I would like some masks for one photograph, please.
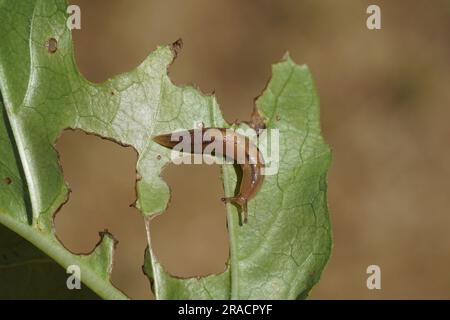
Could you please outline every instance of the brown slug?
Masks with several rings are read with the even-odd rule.
[[[188,138],[187,145],[187,149],[185,144],[182,151],[194,154],[208,154],[208,150],[211,155],[221,156],[228,160],[231,160],[241,166],[242,170],[242,178],[238,194],[234,197],[222,198],[222,201],[233,203],[240,207],[244,214],[244,223],[247,223],[248,217],[248,211],[247,204],[250,199],[256,195],[263,181],[262,169],[264,165],[264,160],[262,155],[257,146],[251,142],[248,138],[229,129],[213,128],[202,128],[168,134],[160,135],[153,137],[153,141],[165,147],[172,149],[176,146],[182,144],[185,137]],[[220,148],[210,148],[214,144]]]

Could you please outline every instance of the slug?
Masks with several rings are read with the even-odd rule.
[[[205,150],[210,151],[212,143],[222,144],[220,149],[213,152],[209,151],[212,155],[221,156],[236,163],[241,166],[243,175],[240,185],[238,194],[233,197],[222,198],[221,200],[226,203],[232,203],[238,206],[244,214],[244,223],[248,222],[248,210],[247,205],[248,201],[256,195],[263,182],[264,176],[261,171],[264,165],[264,160],[262,155],[257,146],[246,137],[228,129],[214,128],[203,128],[175,133],[181,139],[177,141],[172,141],[172,134],[164,134],[153,137],[153,141],[162,146],[172,149],[181,143],[183,137],[190,136],[190,153],[194,154],[203,154]]]

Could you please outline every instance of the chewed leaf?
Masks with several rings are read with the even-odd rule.
[[[196,299],[218,298],[223,299],[293,299],[306,297],[309,291],[318,280],[330,254],[331,246],[331,233],[327,205],[327,172],[331,161],[330,150],[321,137],[319,117],[319,103],[311,75],[307,67],[297,65],[287,56],[282,62],[274,65],[272,78],[264,92],[256,102],[256,110],[268,129],[277,130],[279,135],[278,158],[274,162],[276,166],[276,174],[266,175],[263,186],[255,198],[249,202],[249,224],[243,227],[239,226],[238,216],[234,206],[228,206],[228,226],[230,238],[230,259],[226,273],[198,279],[178,279],[165,273],[151,250],[147,255],[145,270],[155,283],[165,283],[154,287],[156,296],[163,299],[191,298]],[[224,187],[227,195],[232,195],[236,185],[236,175],[232,166],[223,166]]]
[[[61,132],[67,128],[80,129],[134,148],[138,152],[136,205],[148,222],[155,215],[165,212],[170,196],[169,187],[160,177],[162,168],[170,162],[170,151],[151,141],[153,136],[181,129],[192,129],[200,123],[206,127],[225,128],[229,126],[224,120],[214,96],[205,95],[192,86],[177,87],[170,80],[166,72],[180,48],[180,43],[159,47],[132,71],[113,78],[101,84],[90,83],[80,73],[75,65],[71,33],[66,26],[66,0],[31,1],[0,1],[0,93],[0,223],[17,233],[62,266],[78,265],[81,269],[83,282],[101,297],[111,299],[127,298],[110,283],[115,240],[107,234],[92,253],[83,256],[71,253],[63,247],[54,234],[53,219],[56,212],[68,199],[68,191],[54,146]],[[225,273],[197,279],[179,279],[168,274],[158,262],[151,248],[151,233],[144,268],[152,283],[158,299],[216,299],[295,298],[306,295],[318,278],[330,254],[331,235],[326,202],[326,176],[330,160],[330,151],[321,138],[318,100],[310,73],[306,67],[298,66],[288,58],[274,66],[273,77],[264,93],[256,102],[260,119],[267,128],[279,130],[279,156],[276,173],[267,177],[260,191],[248,204],[249,224],[239,228],[235,206],[227,205],[227,213],[230,241],[230,260]],[[231,165],[223,165],[224,190],[227,196],[232,196],[236,185],[236,174]]]

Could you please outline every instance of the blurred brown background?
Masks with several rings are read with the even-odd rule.
[[[450,168],[449,127],[450,107],[450,0],[400,0],[392,1],[330,0],[224,1],[198,0],[71,0],[82,9],[82,31],[74,31],[77,62],[82,73],[91,81],[98,82],[137,66],[156,46],[170,43],[181,37],[185,46],[169,73],[176,84],[195,83],[205,92],[215,91],[225,117],[228,121],[249,119],[254,97],[260,93],[270,76],[270,66],[289,50],[295,62],[309,64],[315,78],[321,99],[323,134],[333,149],[334,160],[329,176],[329,204],[335,244],[332,256],[320,282],[310,294],[313,299],[343,298],[450,298]],[[138,211],[127,206],[135,200],[134,187],[136,155],[133,151],[79,132],[66,132],[58,143],[66,178],[73,190],[70,200],[56,218],[57,233],[66,246],[76,252],[89,252],[98,240],[97,232],[107,228],[119,239],[113,282],[133,298],[151,298],[148,282],[140,270],[146,243],[143,223]],[[196,166],[171,167],[163,173],[172,189],[172,201],[167,212],[153,221],[152,230],[154,247],[160,260],[172,274],[183,276],[202,275],[222,271],[228,256],[225,210],[219,200],[222,193],[218,167]],[[366,28],[366,9],[369,4],[378,4],[382,10],[382,31],[371,31]],[[366,287],[366,267],[372,264],[380,265],[382,273],[382,290],[369,291]],[[188,185],[185,181],[196,181],[197,185]]]

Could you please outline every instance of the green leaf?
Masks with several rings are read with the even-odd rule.
[[[332,243],[330,225],[327,207],[327,172],[331,161],[330,150],[321,137],[319,114],[319,102],[310,72],[306,66],[298,66],[287,56],[284,60],[273,67],[273,76],[264,92],[256,101],[256,109],[268,129],[278,129],[280,138],[279,150],[280,154],[279,169],[278,174],[266,176],[262,188],[257,195],[249,204],[249,224],[239,227],[238,215],[235,206],[227,205],[227,213],[230,247],[230,259],[225,273],[198,279],[181,279],[170,276],[156,260],[154,255],[151,251],[147,253],[145,269],[148,275],[155,280],[155,294],[162,299],[288,299],[305,298],[312,287],[319,279],[322,271],[329,257]],[[223,166],[223,178],[226,195],[230,196],[234,194],[237,178],[233,166]]]
[[[0,299],[99,299],[91,290],[84,286],[79,290],[67,290],[66,283],[68,276],[63,268],[54,261],[31,244],[16,234],[1,225],[0,226]]]
[[[165,211],[170,195],[168,186],[160,177],[161,170],[170,160],[170,151],[152,142],[152,136],[181,128],[190,129],[202,123],[207,127],[229,127],[222,116],[214,96],[205,96],[191,86],[177,87],[168,78],[167,69],[175,57],[180,44],[159,47],[133,71],[115,77],[101,84],[89,83],[79,72],[74,62],[71,32],[66,27],[66,0],[0,0],[0,90],[1,94],[0,143],[0,222],[32,244],[64,268],[70,265],[80,265],[82,282],[100,297],[110,299],[127,298],[109,282],[115,241],[107,233],[93,252],[86,255],[72,254],[61,245],[54,232],[53,215],[68,199],[68,191],[54,146],[61,132],[68,128],[80,129],[134,148],[139,155],[137,165],[137,207],[146,218],[147,230],[152,217]],[[230,260],[225,273],[202,278],[182,279],[170,276],[158,262],[151,248],[149,235],[149,248],[146,254],[144,269],[152,283],[157,299],[257,299],[292,299],[305,296],[318,280],[330,253],[331,235],[326,202],[326,175],[330,162],[330,152],[320,135],[318,100],[310,73],[306,67],[296,65],[289,57],[273,68],[273,77],[264,93],[257,101],[257,110],[268,128],[280,130],[280,158],[278,175],[267,176],[259,194],[249,202],[249,224],[240,228],[235,207],[226,206],[230,241]],[[236,174],[232,166],[223,165],[224,193],[232,195],[236,186]],[[17,261],[7,258],[3,265],[28,264],[36,257],[46,257],[28,246],[23,257]],[[15,296],[14,283],[21,281],[23,270],[8,267],[11,276],[7,293]],[[39,265],[41,274],[50,274],[53,268],[49,266]],[[54,39],[57,43],[57,51],[49,50],[48,43]],[[13,238],[0,229],[1,240]],[[45,293],[45,284],[40,284],[40,290]],[[49,276],[49,282],[57,281]]]

